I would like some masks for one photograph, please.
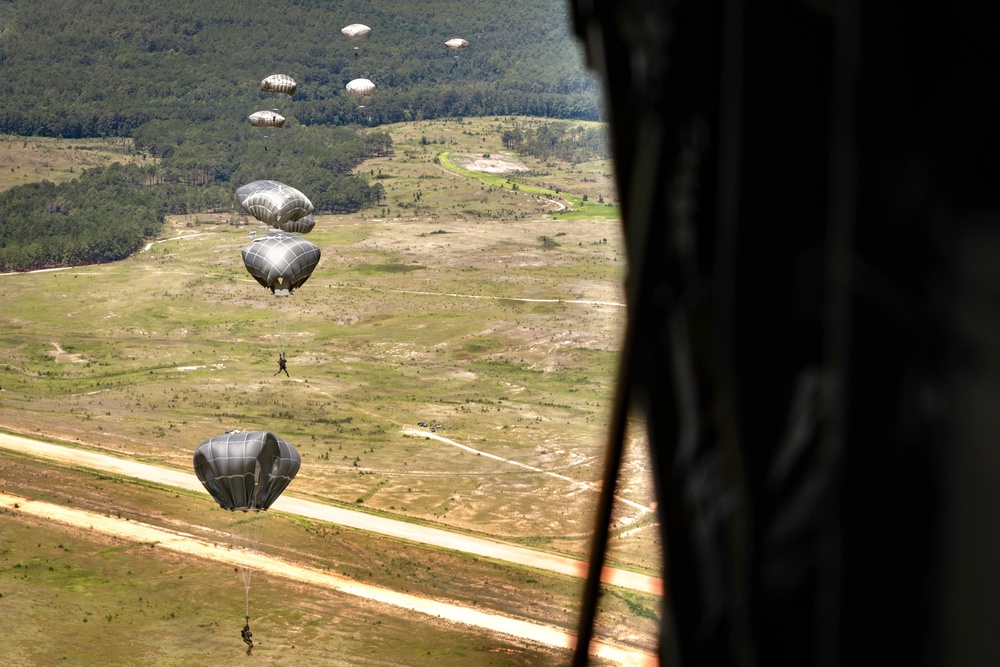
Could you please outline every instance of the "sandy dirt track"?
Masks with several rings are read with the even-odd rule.
[[[598,491],[599,487],[593,484],[580,481],[559,473],[548,471],[516,461],[498,456],[449,439],[425,429],[419,429],[406,426],[402,432],[407,435],[433,439],[467,451],[478,456],[482,456],[549,476],[582,488]],[[628,505],[645,513],[652,511],[650,507],[645,506],[620,496],[613,496],[617,501]]]
[[[575,644],[575,635],[559,628],[485,612],[475,609],[358,583],[349,579],[288,563],[279,559],[218,546],[188,534],[140,523],[26,499],[0,492],[0,507],[47,521],[52,521],[131,541],[155,543],[157,547],[201,558],[236,566],[246,566],[275,575],[453,622],[499,633],[558,648],[572,649]],[[658,663],[653,655],[618,645],[596,641],[589,648],[592,654],[626,666],[651,666]]]
[[[337,507],[284,494],[271,506],[274,510],[418,543],[425,544],[580,578],[587,577],[587,563],[569,557],[538,551],[485,538],[462,534]],[[99,470],[108,473],[122,475],[177,488],[208,494],[195,475],[73,447],[52,444],[17,436],[0,433],[0,448],[67,465]],[[657,595],[663,595],[663,582],[660,578],[605,566],[601,581],[611,585]]]

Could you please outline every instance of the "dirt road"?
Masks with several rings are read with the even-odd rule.
[[[237,566],[244,566],[294,580],[453,622],[519,638],[553,647],[571,649],[575,644],[575,636],[563,629],[377,587],[359,583],[349,579],[292,564],[279,559],[218,546],[189,534],[157,527],[142,523],[26,499],[0,492],[0,507],[44,520],[56,522],[127,540],[148,543],[180,553]],[[596,641],[590,647],[591,654],[628,666],[644,667],[658,664],[653,655],[611,643]]]
[[[271,506],[274,510],[418,543],[475,555],[585,579],[587,572],[586,562],[563,556],[534,550],[492,540],[337,507],[284,494]],[[202,493],[208,494],[194,474],[138,462],[79,448],[42,442],[22,437],[0,433],[0,448],[71,466],[93,469]],[[657,595],[663,595],[663,580],[659,578],[605,566],[601,581],[611,585]]]
[[[591,490],[598,491],[599,487],[593,484],[576,480],[570,477],[513,460],[504,458],[469,446],[441,436],[426,429],[419,429],[407,426],[402,429],[403,434],[433,439],[464,450],[479,456],[485,457],[552,477],[579,487]],[[644,513],[652,511],[650,507],[645,506],[615,494],[615,500],[628,505]]]

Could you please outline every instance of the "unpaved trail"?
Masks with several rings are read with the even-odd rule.
[[[575,635],[559,628],[449,603],[359,583],[349,579],[289,563],[277,558],[219,546],[189,534],[39,501],[33,501],[0,492],[0,506],[8,510],[48,521],[52,521],[131,541],[154,544],[159,548],[236,566],[246,566],[281,577],[472,627],[515,637],[558,648],[571,649],[575,646]],[[658,664],[654,655],[608,642],[594,641],[590,648],[591,654],[628,666],[644,667]]]
[[[628,304],[612,301],[573,299],[549,298],[533,298],[466,294],[397,289],[378,287],[364,287],[340,285],[329,285],[330,288],[387,292],[418,295],[468,299],[477,300],[510,301],[532,303],[549,303],[605,306],[617,308],[626,308]]]
[[[577,486],[599,492],[599,486],[588,482],[583,482],[555,472],[549,471],[514,460],[504,458],[485,451],[476,449],[453,440],[448,439],[428,430],[409,427],[404,427],[403,432],[404,434],[433,439],[481,456],[490,458],[495,460],[549,476]],[[651,512],[651,508],[617,495],[613,497],[621,503],[626,504],[643,513]]]
[[[143,252],[147,252],[156,243],[161,243],[176,240],[183,240],[212,234],[212,232],[203,232],[197,233],[185,234],[170,238],[156,240],[152,242],[148,242],[143,249]]]
[[[565,211],[568,207],[566,205],[556,200],[543,197],[539,196],[538,199],[547,203],[553,204],[558,207],[559,212]]]
[[[274,510],[422,544],[429,545],[580,578],[587,577],[587,562],[476,536],[463,534],[324,504],[284,494],[270,507]],[[99,470],[209,495],[194,474],[161,467],[77,448],[38,441],[23,437],[0,433],[0,448],[71,466]],[[663,595],[663,582],[661,578],[609,567],[604,567],[601,580],[607,584],[656,595]]]

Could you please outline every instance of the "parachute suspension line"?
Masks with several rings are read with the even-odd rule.
[[[238,549],[242,556],[238,574],[243,584],[245,595],[245,615],[249,620],[249,594],[251,587],[253,571],[251,558],[258,552],[263,526],[262,521],[266,515],[256,513],[252,516],[235,520],[231,532],[234,549]]]
[[[287,338],[288,324],[286,319],[280,311],[276,316],[274,324],[274,335],[277,340],[280,354],[284,357],[285,349],[285,345]]]

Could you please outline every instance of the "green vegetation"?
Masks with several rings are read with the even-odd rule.
[[[154,160],[146,166],[84,174],[73,186],[41,186],[0,201],[0,270],[15,271],[121,259],[158,234],[164,213],[233,210],[232,190],[249,181],[265,178],[286,181],[309,195],[319,213],[347,213],[388,203],[380,174],[373,184],[353,171],[364,159],[391,154],[392,142],[385,132],[358,133],[355,123],[371,125],[410,119],[528,113],[567,118],[597,118],[596,90],[570,34],[566,6],[519,0],[489,7],[434,0],[382,9],[362,0],[335,6],[323,0],[283,0],[251,6],[178,0],[152,5],[134,0],[116,0],[110,5],[80,7],[66,0],[9,0],[0,4],[0,70],[4,77],[6,107],[0,114],[0,131],[23,135],[70,137],[130,136],[136,140],[127,161],[147,154]],[[603,154],[603,132],[592,127],[545,126],[510,130],[503,141],[543,158],[555,156],[575,162]],[[290,73],[301,82],[294,98],[259,93],[257,82],[272,70]],[[279,104],[288,121],[283,129],[250,128],[245,117],[255,109]],[[337,26],[363,17],[375,29],[356,54]],[[362,76],[374,79],[380,90],[361,107],[343,91],[346,81]],[[444,38],[462,33],[473,46],[456,59],[443,51]],[[107,178],[115,179],[115,201],[95,192]],[[474,216],[491,215],[490,209],[466,208]],[[585,215],[616,215],[590,206]],[[588,207],[569,197],[575,214]],[[422,203],[419,192],[411,206],[418,213]],[[12,165],[13,185],[23,182]]]
[[[561,210],[553,211],[552,217],[556,219],[573,220],[596,219],[620,219],[620,211],[617,205],[603,202],[603,196],[600,197],[600,202],[590,201],[588,195],[576,195],[567,193],[556,187],[549,188],[542,185],[521,184],[530,180],[535,180],[538,176],[522,176],[515,173],[498,174],[462,168],[454,163],[451,152],[445,151],[437,156],[437,162],[445,168],[458,174],[479,180],[493,188],[515,190],[522,193],[539,195],[566,202]],[[476,216],[481,214],[469,211]]]
[[[361,178],[348,172],[366,158],[388,153],[392,143],[387,133],[372,132],[361,135],[349,128],[297,128],[272,141],[272,149],[264,153],[260,137],[253,137],[249,128],[228,128],[219,122],[193,126],[177,122],[153,121],[137,131],[136,144],[158,159],[156,164],[100,167],[87,170],[77,179],[57,185],[47,182],[16,187],[0,194],[0,272],[114,261],[128,256],[160,233],[165,215],[202,211],[236,211],[233,190],[241,184],[263,178],[285,180],[308,192],[318,212],[348,212],[379,203],[385,195],[381,183],[370,186]]]
[[[252,228],[230,213],[168,214],[160,239],[124,260],[69,270],[0,276],[9,305],[0,316],[0,424],[20,432],[59,439],[186,471],[197,443],[231,428],[274,430],[293,443],[303,455],[303,470],[288,491],[297,496],[582,557],[587,550],[595,492],[584,486],[494,458],[499,457],[588,484],[598,481],[623,314],[620,224],[610,219],[552,220],[550,207],[525,190],[490,188],[477,175],[449,171],[433,161],[443,146],[460,155],[503,154],[499,128],[535,119],[432,120],[386,127],[394,152],[365,160],[355,169],[385,187],[385,203],[353,214],[320,215],[309,239],[323,249],[323,260],[307,284],[286,299],[275,299],[246,274],[238,254]],[[9,561],[0,560],[0,613],[26,619],[16,630],[26,643],[47,627],[73,640],[96,627],[120,665],[135,657],[127,637],[170,635],[149,649],[152,665],[205,663],[193,643],[173,641],[177,635],[202,638],[215,652],[237,650],[242,588],[231,570],[54,529],[33,541],[18,530]],[[268,518],[263,550],[293,561],[395,589],[572,627],[581,582],[274,514]],[[285,596],[267,576],[260,578],[255,603],[271,610],[258,629],[267,652],[279,645],[301,664],[319,664],[321,647],[395,664],[406,651],[447,664],[557,664],[563,659],[448,627],[371,611],[364,603],[302,587]],[[0,454],[0,486],[13,493],[205,534],[227,531],[229,514],[206,507],[207,497]],[[661,561],[653,515],[622,505],[609,563],[656,573]],[[602,635],[651,648],[657,629],[657,601],[649,596],[602,597]],[[579,163],[511,156],[562,192],[614,195],[606,161]],[[621,494],[647,506],[653,497],[638,429],[627,454]],[[46,579],[49,566],[113,582],[76,589],[64,579]],[[441,424],[438,434],[473,450],[401,431],[418,423]],[[131,594],[151,600],[151,611],[114,615]],[[278,349],[285,349],[291,379],[272,377]],[[477,220],[460,212],[473,207],[504,214]],[[39,664],[60,664],[47,647],[33,659]],[[126,562],[138,549],[147,559],[141,571]],[[119,590],[129,578],[149,588]],[[197,593],[180,585],[192,577]]]
[[[207,4],[189,0],[171,0],[153,5],[135,0],[116,0],[112,5],[80,7],[66,0],[10,0],[0,3],[0,61],[6,105],[0,113],[0,131],[22,135],[69,137],[133,136],[137,155],[150,155],[154,164],[118,172],[138,191],[94,207],[94,176],[82,176],[78,185],[14,195],[0,204],[0,270],[23,270],[119,260],[158,234],[164,213],[233,210],[232,190],[261,177],[289,182],[309,196],[320,213],[346,213],[384,204],[386,191],[381,182],[370,183],[352,171],[364,159],[388,154],[392,144],[385,132],[358,133],[356,126],[425,118],[527,113],[568,118],[597,118],[596,88],[570,35],[565,5],[517,0],[499,6],[485,2],[464,3],[460,12],[448,0],[431,0],[388,8],[363,0],[334,5],[324,0],[286,0],[263,4],[246,0]],[[258,81],[275,70],[296,76],[301,87],[293,98],[259,93]],[[280,105],[287,127],[270,130],[249,127],[245,117],[255,109]],[[339,26],[363,17],[374,32],[354,57],[351,41],[339,34]],[[380,89],[361,107],[343,91],[346,81],[362,76],[373,79]],[[456,59],[445,52],[442,41],[461,33],[473,46]],[[528,128],[524,145],[539,147],[550,134]],[[590,145],[588,129],[575,143]]]
[[[576,123],[553,122],[540,124],[536,127],[522,127],[519,122],[502,132],[501,137],[505,148],[542,159],[557,158],[567,162],[577,163],[610,157],[607,134],[603,127],[586,126]]]
[[[361,132],[355,127],[311,127],[299,126],[270,130],[218,121],[195,124],[175,121],[152,121],[135,132],[135,145],[158,159],[157,168],[151,171],[159,182],[179,182],[194,185],[222,185],[233,191],[241,185],[258,179],[272,179],[286,182],[307,193],[319,213],[353,212],[381,201],[382,185],[371,186],[350,172],[365,159],[389,154],[393,145],[388,133],[373,131]]]
[[[230,565],[203,561],[151,545],[117,540],[0,511],[5,537],[0,549],[0,615],[17,621],[4,629],[5,664],[72,664],[133,665],[139,660],[148,665],[215,664],[244,657],[238,632],[243,622],[243,586]],[[355,664],[357,656],[376,657],[382,663],[415,665],[554,665],[564,663],[566,654],[499,638],[486,633],[439,623],[424,616],[398,613],[354,597],[256,573],[251,593],[256,660],[269,664],[329,664],[330,655],[344,656],[336,664]],[[491,609],[498,601],[514,615],[531,606],[534,588],[545,590],[545,621],[572,628],[572,610],[578,603],[571,582],[534,573],[535,585],[525,586],[526,573],[508,572],[492,564],[396,543],[389,545],[332,527],[295,523],[277,514],[268,518],[263,534],[266,549],[275,549],[282,558],[361,581],[439,596],[444,589],[460,593],[464,604]],[[213,530],[224,544],[229,515],[220,511],[199,511],[189,498],[134,484],[127,480],[14,462],[0,454],[0,474],[6,489],[22,492],[21,484],[7,485],[11,473],[40,479],[44,487],[28,493],[62,503],[70,500],[53,488],[58,483],[97,490],[71,504],[78,509],[85,504],[115,516],[136,517],[135,506],[158,506],[162,525],[181,519],[203,534]],[[621,620],[632,615],[620,605],[614,615]],[[491,591],[487,582],[505,581]]]
[[[0,136],[0,191],[19,185],[46,180],[59,183],[74,179],[89,168],[109,165],[115,162],[145,164],[149,161],[136,152],[131,139],[119,138],[63,140],[57,138]]]
[[[617,220],[552,221],[527,192],[484,192],[482,182],[442,170],[418,144],[421,134],[442,137],[463,153],[490,137],[483,153],[496,150],[500,138],[485,121],[437,121],[389,127],[396,154],[366,161],[361,168],[386,174],[387,200],[410,200],[422,190],[421,217],[366,219],[367,215],[319,216],[309,239],[323,249],[323,260],[307,284],[288,299],[275,299],[245,272],[238,252],[247,242],[246,226],[231,223],[231,214],[170,215],[161,241],[123,261],[67,271],[1,276],[10,302],[0,325],[0,366],[5,378],[0,396],[0,422],[29,433],[37,429],[188,469],[191,450],[201,441],[230,428],[267,428],[298,446],[311,473],[296,483],[299,492],[351,505],[385,479],[391,480],[363,502],[367,508],[499,535],[575,536],[558,547],[576,555],[585,553],[592,496],[569,485],[525,472],[524,493],[509,497],[520,470],[452,447],[400,435],[401,427],[423,421],[445,423],[439,434],[484,451],[532,465],[568,470],[580,481],[596,480],[622,319],[620,307],[587,305],[576,301],[620,302],[622,271]],[[484,207],[508,207],[517,222],[465,220],[449,212],[482,201]],[[649,530],[622,559],[639,567],[655,567]],[[272,379],[278,346],[285,348],[291,380]],[[564,165],[546,178],[571,186],[581,165]],[[552,503],[564,505],[560,517],[545,516]],[[537,237],[551,238],[559,245],[546,251]],[[649,490],[645,483],[635,489],[639,499]]]
[[[470,0],[457,7],[449,0],[386,4],[367,0],[280,0],[264,3],[248,0],[208,3],[197,0],[164,0],[155,4],[136,0],[84,5],[70,0],[10,0],[0,3],[0,71],[3,75],[5,104],[0,116],[0,133],[72,137],[129,135],[151,119],[182,120],[196,124],[218,119],[239,125],[254,111],[279,105],[285,118],[304,124],[386,123],[446,116],[523,115],[597,119],[599,105],[594,79],[584,70],[581,50],[571,35],[566,3],[513,0],[501,4]],[[294,99],[258,93],[258,82],[275,71],[290,74],[300,83]],[[344,84],[357,77],[370,78],[379,88],[359,114],[357,101],[346,96]],[[351,41],[339,33],[341,27],[360,20],[373,28],[354,58]],[[460,34],[472,44],[457,60],[444,48],[443,41]]]
[[[595,86],[569,33],[566,3],[426,1],[386,5],[367,0],[195,1],[72,3],[67,0],[0,0],[0,60],[5,96],[0,131],[53,139],[1,140],[0,271],[76,264],[78,269],[0,276],[7,305],[0,317],[0,425],[185,471],[198,442],[232,428],[273,430],[294,443],[304,458],[292,494],[369,513],[520,543],[581,558],[586,555],[623,315],[621,241],[604,133]],[[19,619],[9,633],[11,664],[209,664],[237,649],[243,590],[230,568],[8,514],[0,547],[0,616]],[[255,578],[258,654],[267,664],[560,664],[565,655],[366,605],[359,600],[264,576]],[[572,629],[578,609],[580,581],[270,513],[261,551],[352,579]],[[224,539],[233,521],[204,496],[0,453],[0,487],[11,493]],[[311,238],[324,256],[309,282],[288,299],[275,299],[245,273],[238,252],[258,225],[235,211],[234,189],[260,177],[285,181],[306,193],[319,210]],[[620,494],[641,506],[621,505],[609,563],[653,574],[660,568],[660,547],[649,505],[652,497],[640,435],[628,449]],[[604,595],[600,634],[652,650],[659,627],[656,597]],[[274,71],[293,75],[301,88],[293,98],[261,94],[256,84]],[[251,128],[245,118],[255,110],[278,107],[288,120],[281,130]],[[374,28],[356,56],[338,28],[357,20]],[[379,87],[362,105],[343,93],[346,82],[364,75]],[[291,378],[272,378],[277,350],[286,353]],[[457,59],[442,48],[455,35],[472,43]],[[447,440],[402,433],[422,420]],[[474,165],[476,157],[513,163],[490,174]]]
[[[139,249],[145,240],[160,231],[165,215],[220,206],[229,196],[219,187],[194,190],[176,186],[146,187],[147,173],[143,167],[115,165],[88,170],[81,178],[57,185],[47,181],[13,188],[0,195],[0,272],[68,265],[107,262],[122,259]]]

